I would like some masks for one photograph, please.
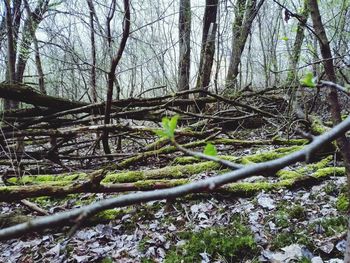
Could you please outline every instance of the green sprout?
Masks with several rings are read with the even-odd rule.
[[[175,136],[175,131],[177,124],[178,118],[179,120],[179,115],[175,115],[170,119],[166,117],[163,117],[162,120],[162,129],[160,130],[156,130],[155,133],[162,138],[166,138],[172,141],[174,140]]]
[[[212,156],[217,156],[217,150],[215,146],[213,144],[209,143],[208,143],[205,148],[203,152],[205,155]]]

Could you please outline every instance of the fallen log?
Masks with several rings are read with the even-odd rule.
[[[189,183],[191,181],[187,179],[175,179],[173,180],[152,180],[138,181],[131,183],[124,183],[98,184],[91,182],[75,183],[64,186],[56,185],[47,185],[43,184],[39,185],[23,186],[8,186],[0,187],[0,201],[7,202],[15,201],[27,198],[31,198],[44,196],[59,197],[65,196],[69,194],[88,193],[115,193],[135,191],[148,191],[169,188]],[[310,175],[302,175],[297,173],[292,176],[287,177],[282,175],[291,171],[288,170],[280,170],[281,177],[279,181],[271,182],[264,181],[258,182],[242,182],[232,183],[222,187],[215,189],[215,192],[230,195],[244,197],[253,195],[263,190],[266,191],[278,190],[284,188],[293,189],[291,188],[305,187],[310,186],[327,179],[332,176],[345,176],[345,168],[341,167],[326,167],[318,170]]]
[[[8,84],[0,83],[0,96],[1,98],[19,101],[38,106],[63,110],[69,109],[76,108],[88,105],[87,103],[74,101],[70,101],[70,100],[43,94],[26,85],[20,84]]]

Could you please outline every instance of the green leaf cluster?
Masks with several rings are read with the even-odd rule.
[[[162,138],[166,138],[172,140],[174,140],[175,135],[175,131],[177,124],[178,118],[179,120],[179,115],[175,115],[170,119],[166,117],[163,117],[162,120],[162,129],[160,130],[156,130],[155,133]]]

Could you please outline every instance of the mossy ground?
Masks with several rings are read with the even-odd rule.
[[[182,234],[182,236],[186,241],[184,245],[170,250],[167,255],[164,261],[165,263],[196,262],[202,262],[201,253],[207,253],[211,260],[214,261],[220,259],[226,262],[244,262],[249,259],[251,260],[255,259],[258,255],[259,250],[252,233],[239,219],[237,219],[232,221],[230,225],[225,227],[211,227],[192,234],[188,232]]]
[[[225,187],[241,194],[254,195],[263,191],[272,195],[276,201],[276,208],[270,211],[265,211],[259,207],[258,202],[253,198],[248,201],[253,208],[263,214],[260,223],[267,239],[267,244],[262,244],[257,241],[251,229],[252,225],[247,218],[250,214],[243,209],[239,213],[239,218],[229,209],[237,204],[237,197],[226,197],[226,201],[231,203],[228,207],[217,205],[217,213],[224,216],[210,218],[210,213],[206,212],[212,224],[199,230],[195,226],[202,221],[192,219],[196,216],[191,211],[190,206],[197,201],[185,199],[172,200],[170,211],[166,211],[164,202],[157,202],[147,205],[137,205],[123,209],[113,209],[102,212],[95,216],[96,222],[108,220],[115,222],[120,226],[119,231],[125,235],[131,236],[141,229],[140,225],[148,225],[157,223],[160,227],[156,229],[157,233],[162,233],[170,243],[170,248],[165,249],[165,262],[200,262],[202,253],[206,252],[211,260],[219,259],[228,262],[239,262],[246,260],[256,261],[260,252],[259,248],[268,248],[274,252],[286,246],[297,243],[303,245],[316,254],[321,252],[313,240],[324,237],[332,237],[346,230],[347,222],[345,215],[349,208],[349,202],[345,190],[333,181],[325,182],[322,191],[323,195],[312,192],[308,199],[308,203],[296,202],[297,196],[292,200],[283,199],[283,193],[298,180],[312,177],[318,179],[318,183],[330,178],[344,176],[345,170],[341,167],[332,167],[332,155],[316,163],[290,167],[252,182],[238,182]],[[195,158],[189,157],[181,157],[176,160],[176,164],[166,167],[144,171],[128,171],[112,172],[104,179],[103,183],[115,183],[134,182],[140,189],[151,188],[154,182],[163,182],[165,176],[170,176],[173,181],[173,186],[186,183],[192,179],[188,176],[210,171],[223,172],[222,167],[214,162],[202,162]],[[82,196],[77,193],[63,198],[54,198],[44,197],[29,199],[45,208],[56,206],[62,206],[68,209],[72,207],[92,203],[97,198],[104,198],[95,194]],[[86,173],[73,174],[30,176],[25,176],[20,180],[12,179],[11,183],[28,184],[37,184],[74,182],[86,179]],[[221,157],[238,163],[249,164],[271,160],[300,149],[301,146],[293,146],[241,157]],[[137,248],[143,256],[140,262],[155,262],[154,257],[146,255],[153,238],[149,230],[139,241]],[[322,209],[321,202],[329,204],[338,214],[317,218],[309,211],[318,211]],[[219,218],[227,217],[231,217],[229,221],[214,221]],[[175,246],[177,240],[185,241],[182,246]],[[177,229],[170,233],[167,229],[172,225]],[[322,234],[316,233],[317,226],[321,226]],[[271,230],[271,222],[276,226]],[[298,262],[308,262],[306,258]],[[311,189],[312,185],[308,185],[307,191]],[[209,199],[207,194],[204,203]]]

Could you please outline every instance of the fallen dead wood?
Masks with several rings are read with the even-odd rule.
[[[132,183],[137,181],[152,180],[163,180],[188,178],[189,176],[210,171],[218,171],[222,167],[219,163],[211,161],[199,162],[194,162],[198,159],[193,158],[190,162],[186,158],[183,163],[181,160],[176,160],[180,164],[154,169],[148,170],[130,171],[108,172],[101,182],[105,184],[112,183]],[[71,174],[54,175],[25,175],[20,178],[14,177],[7,180],[7,184],[23,185],[34,184],[55,184],[59,183],[62,186],[75,182],[87,181],[91,175],[83,173],[75,173]],[[286,148],[281,148],[269,151],[241,157],[221,156],[222,159],[241,164],[250,164],[270,160],[284,156],[294,151],[298,150],[303,146],[291,146]],[[98,174],[98,170],[94,173]],[[128,160],[127,165],[130,164]]]
[[[35,129],[19,130],[11,132],[4,132],[0,134],[0,139],[4,140],[13,138],[17,137],[32,136],[38,136],[61,137],[72,137],[78,134],[89,133],[107,130],[110,132],[119,132],[140,133],[144,133],[155,134],[155,131],[160,129],[142,126],[129,126],[118,124],[109,124],[107,125],[98,125],[84,126],[75,128],[55,129]],[[208,131],[204,132],[200,132],[192,131],[188,129],[184,129],[180,130],[176,130],[176,134],[181,136],[198,137],[202,137],[208,135]],[[218,129],[211,129],[209,132],[209,134]]]
[[[59,109],[63,110],[81,107],[87,105],[87,103],[72,101],[65,99],[47,95],[42,94],[38,92],[32,88],[28,86],[19,84],[8,84],[0,83],[0,97],[3,98],[23,102],[37,106],[41,106],[43,107]]]
[[[329,131],[315,138],[313,142],[304,147],[300,150],[283,157],[256,164],[248,165],[240,169],[217,176],[208,178],[180,186],[162,190],[128,194],[99,201],[84,207],[76,208],[66,212],[60,213],[50,216],[46,216],[40,219],[33,220],[26,223],[6,228],[0,230],[0,239],[2,240],[16,237],[36,231],[59,226],[65,225],[73,220],[79,220],[82,215],[94,215],[102,211],[112,208],[129,206],[135,204],[165,199],[172,199],[189,195],[195,192],[210,191],[225,185],[257,174],[274,172],[301,161],[310,161],[310,157],[319,150],[322,145],[328,144],[347,132],[350,128],[350,116],[342,122],[334,127]]]
[[[49,185],[45,184],[25,186],[8,186],[0,187],[0,201],[9,202],[20,200],[26,198],[31,198],[44,196],[59,197],[67,196],[68,194],[89,193],[116,193],[136,191],[146,191],[164,189],[186,184],[192,181],[185,179],[175,179],[173,180],[152,180],[138,181],[130,183],[121,183],[101,184],[90,181],[79,183],[73,183],[64,186],[60,185]],[[345,175],[345,169],[341,167],[332,167],[321,169],[313,174],[296,176],[293,178],[283,179],[273,182],[264,181],[258,182],[242,182],[232,183],[216,189],[215,192],[230,195],[244,197],[253,195],[263,190],[266,191],[278,190],[282,188],[288,188],[307,187],[315,184],[335,175],[340,176]],[[197,192],[206,192],[206,190]]]

